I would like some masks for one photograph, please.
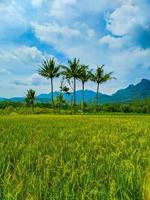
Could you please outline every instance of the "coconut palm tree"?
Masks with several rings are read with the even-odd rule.
[[[99,94],[100,84],[104,84],[103,83],[116,78],[112,77],[113,72],[111,72],[107,74],[104,73],[104,65],[100,66],[100,67],[98,66],[95,73],[93,74],[92,72],[91,77],[91,81],[95,82],[96,84],[97,82],[97,90],[96,99],[97,107],[98,109],[99,99]]]
[[[65,66],[62,66],[63,70],[62,74],[63,74],[64,77],[68,80],[73,79],[73,104],[75,107],[76,103],[76,80],[78,79],[80,66],[80,60],[76,58],[72,59],[74,60],[70,60],[68,61],[69,67]]]
[[[38,71],[39,74],[47,79],[50,79],[51,81],[51,98],[52,104],[54,104],[53,89],[53,79],[59,77],[60,75],[60,65],[57,65],[57,64],[54,58],[49,58],[51,59],[44,60],[42,65],[40,69]]]
[[[82,110],[84,113],[84,106],[85,100],[84,96],[85,84],[91,77],[91,71],[88,70],[88,66],[84,65],[81,65],[79,71],[78,79],[81,81],[82,85]]]
[[[25,99],[25,100],[28,105],[31,105],[32,109],[33,113],[34,112],[34,108],[35,96],[36,92],[34,90],[30,89],[28,91],[27,89],[27,93]]]

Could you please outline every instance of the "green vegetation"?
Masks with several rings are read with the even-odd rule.
[[[144,100],[137,100],[125,103],[119,103],[109,104],[105,104],[100,107],[101,111],[108,112],[115,112],[132,113],[150,113],[150,99],[146,99]]]
[[[0,113],[1,115],[6,114],[10,114],[14,113],[23,114],[48,114],[52,113],[52,114],[56,113],[63,114],[72,114],[72,107],[70,104],[70,102],[66,102],[63,97],[64,93],[68,93],[68,88],[62,86],[61,92],[59,96],[55,99],[54,100],[54,105],[53,105],[49,103],[37,103],[37,101],[34,105],[34,113],[28,105],[24,103],[6,102],[0,102]],[[131,102],[125,103],[121,103],[107,104],[99,105],[97,114],[106,113],[146,113],[146,114],[150,113],[150,99],[146,99],[144,100],[136,100]],[[84,114],[94,114],[96,110],[96,106],[94,103],[88,104],[84,103]],[[82,110],[82,102],[80,106],[80,104],[76,105],[76,114],[80,114],[83,113]]]
[[[149,167],[150,137],[149,133],[150,127],[150,116],[140,116],[136,115],[132,116],[122,115],[117,116],[113,115],[91,116],[59,116],[53,115],[49,116],[39,115],[41,116],[33,115],[27,116],[16,115],[12,116],[4,116],[0,117],[0,200],[7,200],[68,200],[78,199],[111,200],[140,200],[144,199],[144,190],[145,192],[145,199],[148,199],[149,191]]]

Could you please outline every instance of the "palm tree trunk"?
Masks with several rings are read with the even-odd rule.
[[[84,82],[82,82],[82,112],[84,112]]]
[[[51,98],[52,104],[54,104],[53,91],[53,78],[51,78]]]
[[[76,106],[76,79],[74,77],[74,106]]]
[[[97,110],[98,112],[99,99],[99,85],[101,84],[97,83],[97,95],[96,99],[97,103]]]

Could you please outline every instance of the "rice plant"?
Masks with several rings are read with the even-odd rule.
[[[149,166],[150,150],[150,116],[138,115],[113,115],[91,116],[54,116],[42,115],[38,116],[34,115],[25,116],[21,115],[0,116],[0,200],[81,200],[143,200],[141,199],[149,200],[150,170]]]

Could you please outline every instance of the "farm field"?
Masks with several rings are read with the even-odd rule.
[[[27,116],[23,115],[15,115],[11,116],[0,116],[0,200],[79,200],[142,200],[150,200],[149,194],[150,188],[150,116],[142,115],[112,115],[86,116],[32,115]]]

